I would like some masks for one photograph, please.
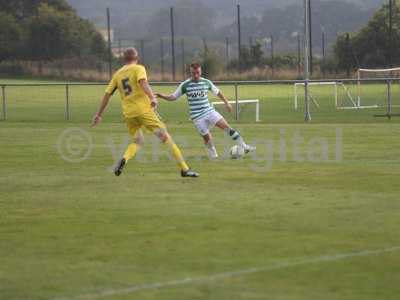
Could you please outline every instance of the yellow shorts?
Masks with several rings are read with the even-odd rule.
[[[138,116],[131,118],[127,118],[125,119],[129,132],[129,133],[134,139],[136,136],[137,131],[143,127],[149,131],[153,133],[158,130],[165,130],[166,128],[165,124],[161,121],[157,114],[153,111],[150,111]]]

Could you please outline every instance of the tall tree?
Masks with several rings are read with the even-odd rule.
[[[374,15],[367,25],[351,36],[350,40],[346,42],[345,35],[339,36],[335,45],[335,54],[340,67],[345,67],[350,65],[351,68],[362,67],[389,67],[390,63],[390,51],[391,49],[389,33],[389,4],[384,4]],[[400,4],[396,4],[393,8],[393,42],[392,49],[398,49],[400,46]],[[400,65],[400,53],[394,50],[393,57],[393,64]]]
[[[22,29],[13,16],[2,12],[0,12],[0,61],[9,59],[13,59],[17,57],[20,46],[22,35]]]
[[[0,0],[0,6],[5,12],[0,13],[0,59],[23,59],[44,61],[72,57],[78,58],[81,57],[96,56],[101,59],[105,59],[106,48],[105,41],[89,21],[83,20],[79,17],[74,10],[69,7],[65,0],[24,0],[8,1]]]
[[[7,13],[12,15],[19,20],[29,17],[33,15],[36,15],[41,4],[46,4],[53,7],[58,10],[67,11],[72,11],[71,6],[64,0],[15,0],[11,1],[7,0],[0,0],[0,6],[1,10]]]

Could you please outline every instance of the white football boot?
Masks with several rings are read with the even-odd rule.
[[[254,146],[252,146],[245,144],[244,147],[243,147],[246,154],[252,152],[256,151],[256,147]]]
[[[207,152],[210,160],[215,160],[219,158],[217,157],[219,157],[215,147],[206,147]]]

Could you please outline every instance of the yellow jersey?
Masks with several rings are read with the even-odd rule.
[[[125,118],[131,118],[139,116],[152,110],[150,100],[140,85],[139,81],[147,78],[146,70],[144,66],[136,64],[130,64],[124,66],[115,73],[106,90],[107,93],[112,95],[118,88],[122,101],[123,114]]]

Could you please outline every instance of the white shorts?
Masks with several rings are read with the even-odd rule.
[[[202,135],[203,136],[208,134],[210,129],[215,126],[216,123],[222,119],[224,118],[221,114],[214,110],[213,110],[208,113],[200,118],[194,121],[194,124],[201,136]]]

